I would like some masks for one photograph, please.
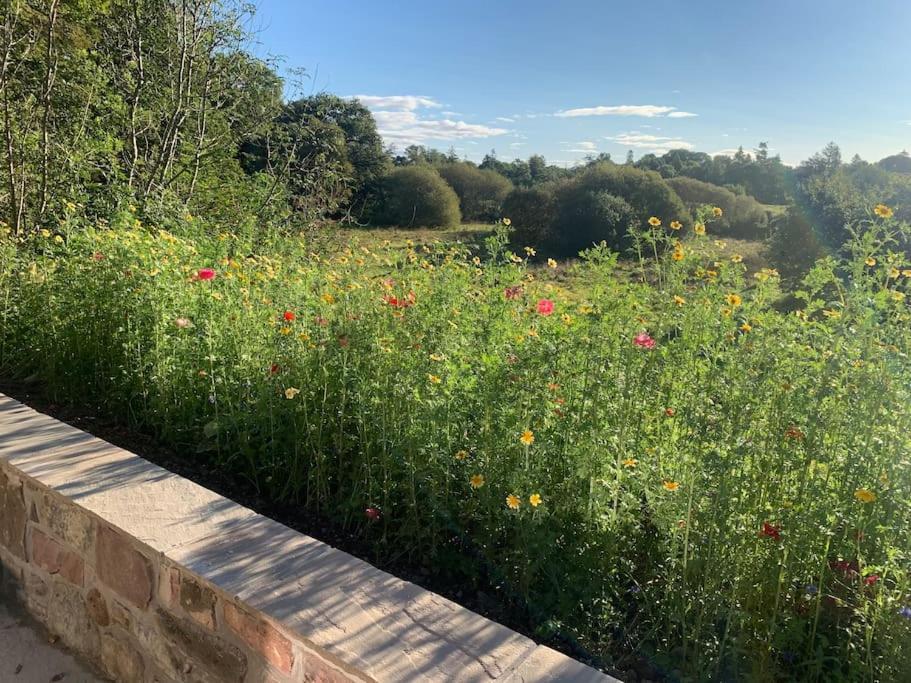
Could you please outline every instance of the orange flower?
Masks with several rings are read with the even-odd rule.
[[[519,497],[514,494],[509,494],[506,499],[506,503],[509,508],[513,510],[518,510],[521,504]]]
[[[673,492],[677,491],[679,488],[679,483],[674,481],[666,480],[661,484],[663,488],[668,491]]]
[[[470,486],[476,490],[484,486],[485,482],[485,477],[480,474],[474,474],[469,480]]]
[[[529,502],[532,507],[536,507],[540,505],[543,501],[542,502],[542,497],[537,493],[533,493],[529,498]]]
[[[535,438],[533,432],[527,428],[522,434],[519,439],[522,444],[526,446],[530,446],[534,442]]]

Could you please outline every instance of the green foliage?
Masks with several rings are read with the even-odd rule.
[[[752,196],[736,194],[725,188],[686,177],[667,178],[667,183],[680,197],[691,211],[702,205],[716,206],[723,209],[723,217],[714,224],[714,232],[720,235],[748,239],[759,240],[768,238],[769,220],[766,211]]]
[[[439,166],[438,171],[445,181],[452,187],[459,199],[462,218],[467,221],[494,221],[500,217],[503,200],[512,188],[511,182],[495,171],[480,169],[467,162],[454,162]]]
[[[502,212],[503,216],[509,218],[514,228],[514,240],[521,245],[543,245],[551,242],[550,232],[557,215],[557,206],[556,201],[557,183],[548,183],[529,188],[515,188],[504,199]]]
[[[434,168],[426,165],[418,164],[396,168],[384,179],[380,188],[379,213],[379,221],[388,225],[395,225],[403,227],[450,227],[458,225],[461,219],[458,196]]]
[[[769,241],[769,252],[772,263],[785,277],[794,278],[804,275],[816,261],[824,256],[825,250],[818,238],[811,222],[805,214],[796,207],[791,207],[786,214],[776,217],[772,223],[772,235]]]

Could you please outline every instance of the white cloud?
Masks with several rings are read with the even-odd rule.
[[[445,110],[440,112],[442,115],[447,116],[462,116],[462,114],[458,112]]]
[[[387,109],[412,111],[419,108],[440,108],[444,106],[432,98],[427,96],[404,95],[392,96],[357,95],[353,96],[370,109]]]
[[[699,115],[691,112],[681,111],[673,111],[666,115],[669,118],[685,118],[696,117]]]
[[[582,142],[563,143],[571,146],[565,148],[561,151],[568,152],[590,154],[597,151],[597,144],[591,141],[580,141]]]
[[[714,157],[715,156],[733,156],[737,153],[739,148],[727,148],[725,149],[719,150],[711,153],[710,155]]]
[[[564,118],[590,116],[631,116],[651,118],[668,116],[667,117],[681,118],[697,116],[690,112],[678,111],[676,107],[660,105],[603,105],[593,107],[569,109],[556,112],[554,116]]]
[[[517,148],[526,145],[526,143],[522,142],[512,142],[514,143],[510,143],[510,147]]]
[[[437,109],[444,106],[431,97],[406,95],[388,96],[359,95],[355,97],[372,110],[379,132],[387,144],[399,147],[403,147],[414,144],[424,144],[430,141],[443,141],[464,140],[471,142],[470,138],[486,138],[505,134],[510,132],[504,128],[469,123],[455,118],[459,115],[455,112],[439,112],[444,118],[434,118],[417,110],[424,109]]]
[[[510,117],[495,117],[495,121],[509,123],[513,123],[517,119]]]
[[[664,136],[659,136],[632,131],[627,133],[622,133],[616,136],[608,136],[606,139],[619,145],[629,148],[646,149],[651,152],[657,154],[662,154],[673,149],[681,149],[690,150],[694,149],[694,145],[681,139]]]

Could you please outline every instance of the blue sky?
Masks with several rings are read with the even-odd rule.
[[[911,0],[549,0],[436,0],[258,0],[259,53],[283,56],[285,65],[306,69],[305,93],[325,91],[346,96],[367,96],[386,140],[401,147],[412,142],[442,149],[455,148],[460,155],[477,161],[493,148],[501,159],[543,153],[550,162],[568,165],[591,153],[608,152],[616,159],[677,147],[717,154],[764,140],[787,163],[796,164],[834,139],[847,159],[856,153],[871,161],[911,147]]]

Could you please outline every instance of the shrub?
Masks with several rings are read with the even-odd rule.
[[[624,250],[631,244],[627,230],[631,224],[643,224],[652,215],[660,217],[667,221],[675,220],[688,221],[690,217],[684,204],[659,174],[629,166],[621,166],[608,163],[598,163],[587,169],[574,179],[559,188],[556,200],[557,208],[552,235],[553,247],[563,254],[574,253],[603,240],[614,250]]]
[[[550,234],[556,214],[556,184],[550,183],[531,188],[516,188],[509,193],[503,202],[502,215],[510,219],[514,228],[514,240],[523,245],[543,245],[550,240]]]
[[[706,204],[723,208],[723,217],[714,224],[713,231],[718,235],[750,239],[764,239],[768,238],[769,224],[768,214],[761,204],[749,195],[734,192],[729,189],[691,178],[685,177],[667,178],[667,182],[691,210]]]
[[[512,184],[507,178],[492,170],[483,170],[466,162],[455,162],[440,166],[438,170],[443,179],[450,185],[458,196],[463,219],[467,221],[493,221],[500,217],[502,203],[512,188]]]
[[[405,227],[450,227],[459,226],[461,219],[458,197],[451,187],[444,181],[436,170],[427,165],[413,165],[394,169],[383,181],[381,186],[380,223]]]
[[[825,254],[825,249],[817,236],[812,224],[803,211],[795,207],[791,207],[786,214],[778,217],[772,222],[772,235],[769,241],[769,254],[773,264],[785,277],[794,278],[802,275],[820,258]]]

